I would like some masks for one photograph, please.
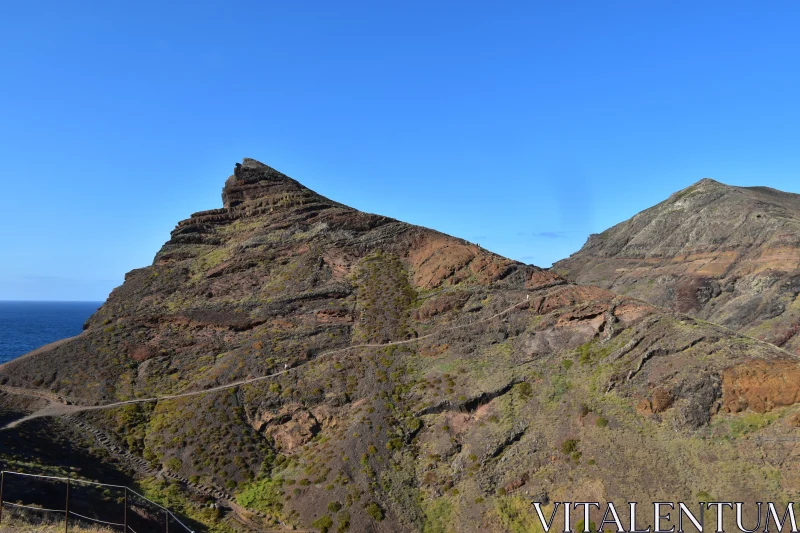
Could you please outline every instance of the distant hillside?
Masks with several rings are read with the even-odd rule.
[[[800,245],[800,196],[764,187],[734,187],[705,179],[598,235],[592,235],[582,249],[568,258],[554,264],[553,270],[578,283],[595,285],[724,325],[800,354]]]
[[[2,432],[0,460],[48,463],[66,460],[79,449],[78,434],[92,440],[80,452],[133,473],[141,485],[212,531],[406,531],[475,533],[531,531],[536,518],[529,501],[693,501],[713,496],[730,501],[784,501],[796,495],[800,473],[790,440],[800,422],[800,366],[793,357],[771,345],[596,287],[571,283],[554,273],[506,259],[461,239],[377,215],[363,213],[326,199],[268,166],[246,158],[224,185],[223,208],[200,212],[179,223],[151,266],[132,271],[91,319],[84,334],[0,367],[0,414],[4,423],[54,405],[69,418],[37,418]],[[161,399],[90,412],[84,407],[153,396]],[[169,399],[163,395],[195,391],[203,394]],[[226,384],[254,378],[265,379],[225,388]]]

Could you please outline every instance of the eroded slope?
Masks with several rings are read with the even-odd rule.
[[[727,326],[800,354],[800,301],[796,298],[800,292],[800,196],[763,187],[734,187],[705,179],[673,195],[665,201],[597,235],[592,235],[580,251],[554,265],[553,270],[579,283],[596,285]]]
[[[783,501],[800,489],[793,439],[799,422],[797,386],[773,378],[800,373],[796,358],[772,346],[602,289],[572,284],[552,273],[502,258],[459,239],[375,215],[364,214],[328,200],[260,163],[246,159],[225,185],[223,209],[198,213],[178,226],[151,266],[132,272],[87,325],[84,335],[1,368],[3,386],[32,387],[86,405],[205,389],[251,377],[278,374],[270,379],[195,396],[132,405],[74,415],[85,425],[110,437],[117,449],[145,463],[139,472],[143,484],[213,529],[284,530],[291,526],[317,531],[529,531],[535,520],[527,500],[614,501],[691,501],[712,493],[729,501]],[[206,505],[219,494],[258,514],[213,514]],[[8,410],[20,414],[39,408],[40,400],[0,395]],[[5,458],[19,452],[1,447]],[[214,487],[210,496],[197,487]]]

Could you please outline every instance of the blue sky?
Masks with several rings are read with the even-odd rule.
[[[800,193],[800,98],[800,2],[737,2],[718,2],[214,2],[5,2],[0,5],[0,168],[3,204],[0,299],[103,300],[129,270],[149,264],[177,221],[196,211],[220,206],[220,191],[236,160],[252,156],[288,174],[322,194],[365,211],[376,212],[457,235],[512,258],[544,266],[579,249],[589,233],[601,231],[704,177],[739,185],[764,185]]]

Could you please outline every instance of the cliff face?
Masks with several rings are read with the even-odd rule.
[[[800,366],[784,352],[713,325],[688,319],[597,287],[571,284],[554,273],[503,258],[462,240],[380,216],[362,213],[327,199],[263,164],[246,159],[224,185],[222,209],[200,212],[179,223],[151,266],[133,271],[89,322],[83,335],[0,368],[0,401],[7,419],[33,411],[51,393],[83,406],[209,389],[249,378],[273,377],[202,394],[78,413],[72,418],[111,441],[110,455],[125,458],[145,485],[181,502],[183,511],[213,529],[285,530],[289,525],[316,531],[525,531],[535,520],[529,498],[578,501],[694,501],[697,493],[710,491],[730,501],[781,501],[800,485],[799,469],[783,468],[784,448],[764,453],[752,437],[780,439],[793,431],[800,393],[771,379],[773,373],[800,373]],[[61,432],[59,419],[37,419],[42,434]],[[218,499],[230,513],[209,513],[206,498]],[[0,444],[3,461],[17,460],[21,451]],[[35,389],[44,396],[20,400],[19,390]],[[26,423],[5,433],[25,432]]]
[[[200,212],[179,223],[151,266],[128,273],[124,283],[86,324],[88,331],[78,340],[60,349],[67,353],[93,353],[93,358],[65,357],[58,370],[44,378],[44,384],[64,394],[102,401],[131,397],[134,393],[177,391],[192,383],[216,383],[222,377],[243,377],[249,373],[264,374],[267,358],[290,365],[311,358],[324,348],[349,345],[352,335],[363,341],[382,341],[408,338],[411,300],[397,295],[397,309],[383,309],[396,301],[377,301],[368,309],[358,304],[368,298],[378,299],[411,290],[427,294],[458,286],[475,289],[492,284],[520,289],[565,282],[555,274],[508,260],[462,240],[380,216],[362,213],[326,199],[267,166],[247,158],[227,181],[223,192],[224,208]],[[285,329],[294,335],[302,328],[302,340],[264,340],[264,336]],[[387,268],[397,270],[389,274],[358,281],[357,274]],[[38,359],[15,362],[15,369],[37,372]],[[263,359],[253,358],[251,344],[261,340]]]
[[[800,196],[763,187],[732,187],[705,178],[694,185],[675,194],[665,201],[597,235],[592,235],[580,251],[554,265],[553,270],[577,282],[595,285],[724,325],[800,354],[800,301],[796,298],[800,292]]]

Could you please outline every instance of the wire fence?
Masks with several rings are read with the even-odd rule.
[[[70,525],[92,524],[127,533],[195,533],[168,509],[125,486],[99,483],[72,478],[29,474],[3,470],[0,474],[0,525],[9,512],[26,519],[41,519],[49,521],[63,518],[65,533],[69,531]]]

